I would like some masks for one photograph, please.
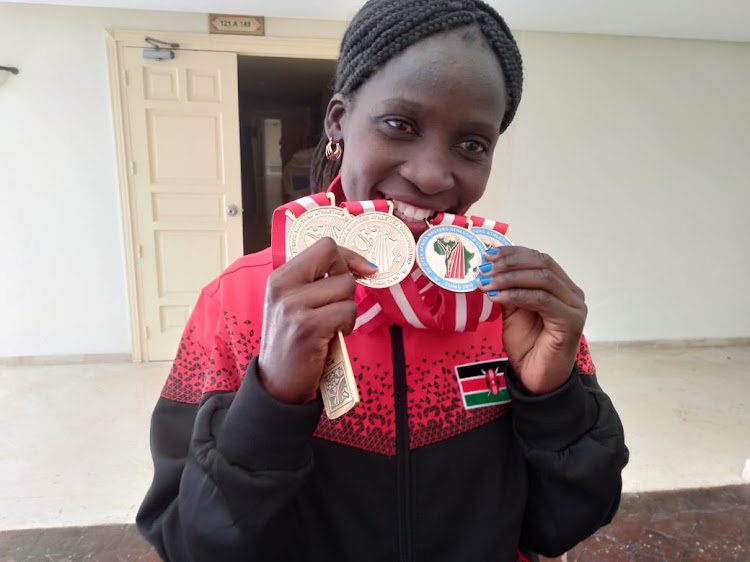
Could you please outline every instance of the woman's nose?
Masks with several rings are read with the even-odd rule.
[[[455,179],[451,164],[451,154],[440,150],[426,146],[420,149],[412,151],[408,158],[401,166],[401,176],[413,184],[424,194],[433,195],[453,189],[455,185]]]

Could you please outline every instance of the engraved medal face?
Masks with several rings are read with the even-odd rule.
[[[482,227],[472,227],[470,232],[482,241],[486,249],[495,248],[502,246],[513,246],[512,242],[506,237],[495,230]]]
[[[424,273],[435,285],[454,292],[470,292],[476,289],[476,279],[479,273],[477,268],[482,262],[482,255],[485,250],[484,243],[467,229],[451,225],[440,225],[429,228],[420,238],[417,244],[417,263]]]
[[[296,220],[289,231],[286,248],[287,260],[291,259],[309,247],[322,237],[330,237],[339,244],[341,240],[341,234],[348,221],[347,215],[343,209],[331,206],[313,208],[305,212]]]
[[[344,229],[340,244],[358,253],[377,266],[379,270],[374,275],[356,279],[359,284],[374,288],[385,288],[398,284],[410,274],[415,260],[415,245],[413,235],[404,222],[390,214],[379,212],[366,212],[350,220]]]

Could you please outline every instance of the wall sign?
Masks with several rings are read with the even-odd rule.
[[[213,34],[221,34],[252,35],[261,36],[265,35],[264,21],[264,17],[260,16],[247,16],[216,14],[209,14],[209,32]]]

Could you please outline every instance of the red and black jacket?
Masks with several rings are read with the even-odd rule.
[[[153,415],[150,440],[156,475],[137,516],[138,527],[164,559],[179,561],[511,561],[536,552],[551,556],[564,552],[611,520],[619,505],[622,469],[628,461],[622,427],[610,400],[599,388],[584,339],[575,369],[565,386],[545,396],[527,396],[519,389],[502,350],[502,321],[482,323],[475,332],[440,332],[385,324],[366,333],[346,337],[362,401],[353,411],[333,421],[323,414],[320,398],[299,406],[280,403],[265,393],[256,376],[265,287],[272,268],[269,250],[242,258],[203,290],[183,335],[173,367]],[[460,391],[461,371],[487,372],[487,396],[506,392],[510,402],[467,409]]]

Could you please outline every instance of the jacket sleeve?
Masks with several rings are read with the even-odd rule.
[[[164,559],[177,561],[292,560],[296,558],[294,537],[297,523],[292,502],[305,483],[314,465],[309,442],[321,414],[322,404],[317,400],[298,406],[279,403],[265,393],[258,381],[253,360],[237,393],[212,393],[198,406],[159,399],[152,418],[151,445],[155,470],[154,479],[137,516],[137,527]]]
[[[169,379],[153,413],[151,428],[151,449],[154,466],[154,479],[136,517],[137,527],[163,559],[182,562],[252,560],[293,560],[298,558],[298,524],[293,503],[312,471],[313,463],[310,441],[322,411],[320,398],[301,405],[281,404],[266,393],[257,379],[257,358],[250,360],[241,383],[236,376],[227,376],[238,365],[216,326],[223,325],[222,316],[209,296],[202,294],[188,323]],[[223,387],[216,381],[223,376]],[[203,392],[217,387],[223,390]]]
[[[578,361],[569,380],[559,389],[544,396],[530,396],[522,392],[509,366],[506,379],[513,403],[512,411],[515,434],[524,452],[528,467],[528,495],[522,533],[522,545],[551,558],[559,556],[611,521],[619,506],[622,485],[621,472],[629,459],[621,422],[609,398],[598,385],[586,344],[583,339]]]

